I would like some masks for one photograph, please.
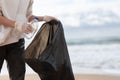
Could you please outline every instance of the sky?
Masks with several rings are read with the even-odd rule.
[[[102,26],[106,25],[105,26],[113,24],[112,25],[116,24],[114,25],[119,25],[120,21],[120,0],[51,0],[53,1],[49,0],[34,0],[33,9],[33,13],[36,15],[48,15],[56,17],[61,20],[64,24],[66,26],[78,27],[86,25],[95,26]]]

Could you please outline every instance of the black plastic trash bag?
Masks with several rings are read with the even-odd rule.
[[[63,28],[61,22],[58,22],[53,20],[53,21],[48,22],[43,24],[42,26],[31,43],[26,50],[24,56],[26,63],[40,76],[41,80],[75,80],[74,77],[72,69],[70,60],[66,43],[65,39],[64,34]]]

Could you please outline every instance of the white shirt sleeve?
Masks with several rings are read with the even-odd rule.
[[[32,17],[32,10],[33,0],[30,0],[30,3],[29,3],[26,15],[26,16],[28,19],[31,15]]]

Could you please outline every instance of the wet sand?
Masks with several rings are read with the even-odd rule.
[[[75,74],[75,80],[120,80],[120,76],[114,76],[108,75],[104,75],[90,74]],[[26,80],[40,80],[37,74],[26,74],[25,79]],[[9,80],[9,79],[8,75],[0,75],[0,80]]]

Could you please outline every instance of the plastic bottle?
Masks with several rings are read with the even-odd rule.
[[[40,20],[36,17],[34,17],[33,21],[32,21],[29,23],[27,24],[29,24],[33,27],[34,31],[31,33],[25,35],[26,40],[27,39],[31,39],[33,37],[37,30],[39,25],[38,21]]]

